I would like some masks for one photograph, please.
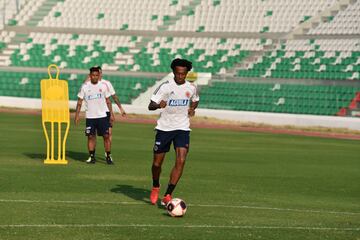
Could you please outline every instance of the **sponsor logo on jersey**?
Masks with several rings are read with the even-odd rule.
[[[103,96],[102,95],[101,93],[97,93],[99,94],[95,94],[87,96],[86,99],[89,100],[99,99]]]
[[[172,106],[187,106],[189,102],[189,99],[170,99],[169,102],[169,104],[167,105]]]

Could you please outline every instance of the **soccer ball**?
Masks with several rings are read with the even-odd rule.
[[[180,217],[184,215],[186,213],[187,207],[185,203],[182,199],[176,198],[175,198],[171,200],[166,206],[167,211],[170,216],[175,217]]]

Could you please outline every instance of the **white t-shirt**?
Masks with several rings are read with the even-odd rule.
[[[112,85],[110,81],[103,79],[101,79],[100,82],[102,82],[106,84],[109,89],[109,92],[111,96],[115,95],[116,94],[115,90]],[[107,106],[106,104],[107,112],[108,112],[110,111]]]
[[[109,90],[111,96],[116,94],[115,89],[114,90],[113,86],[110,81],[103,79],[101,79],[100,82],[103,82],[108,86]]]
[[[162,100],[167,101],[167,106],[163,109],[157,122],[156,129],[164,131],[183,130],[190,131],[190,123],[188,114],[188,110],[191,102],[195,102],[199,101],[199,97],[197,91],[197,89],[195,85],[186,81],[184,84],[178,85],[174,80],[170,80],[163,83],[156,89],[151,98],[151,100],[159,104]]]
[[[110,97],[111,96],[109,87],[104,82],[100,81],[96,84],[92,84],[91,81],[86,81],[82,86],[77,96],[85,101],[86,105],[86,118],[92,119],[106,117],[106,113],[108,109],[106,102],[106,98]]]

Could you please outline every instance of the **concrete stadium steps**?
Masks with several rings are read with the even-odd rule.
[[[27,26],[37,26],[39,22],[41,22],[49,13],[58,2],[57,0],[44,0],[41,5],[39,5],[38,9],[36,9],[30,17],[28,21],[26,23]]]

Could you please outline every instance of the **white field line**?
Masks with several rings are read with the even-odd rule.
[[[97,227],[102,228],[106,227],[115,228],[195,228],[199,228],[198,229],[202,228],[235,229],[267,229],[290,230],[309,230],[332,231],[360,231],[360,228],[338,228],[326,227],[288,226],[259,226],[253,225],[255,226],[247,225],[209,225],[168,225],[136,224],[13,224],[11,225],[0,225],[0,228],[92,228]]]
[[[332,214],[345,215],[360,215],[360,212],[352,212],[336,211],[322,210],[300,209],[282,208],[264,207],[258,206],[236,205],[231,205],[211,204],[205,205],[207,204],[186,204],[190,207],[205,207],[220,208],[231,208],[254,209],[264,210],[283,211],[295,212],[310,213]],[[0,203],[4,202],[17,203],[51,203],[74,204],[98,204],[129,205],[146,205],[149,203],[141,202],[129,202],[125,201],[121,202],[103,201],[77,201],[45,200],[35,200],[13,199],[0,199]]]

